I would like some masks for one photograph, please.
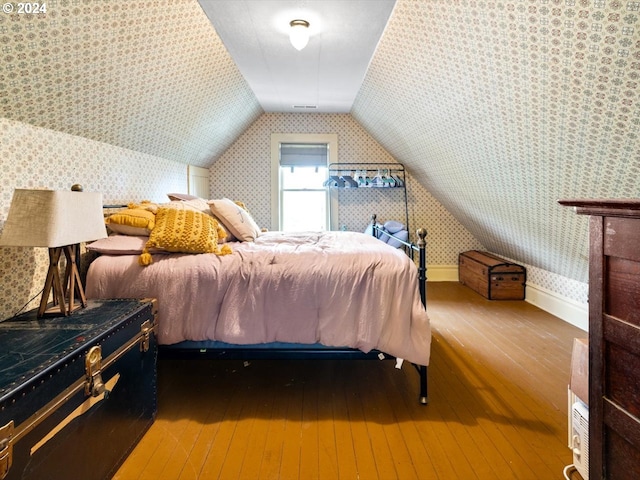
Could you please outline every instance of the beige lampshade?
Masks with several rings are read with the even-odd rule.
[[[0,239],[0,246],[47,247],[60,247],[107,237],[102,208],[102,195],[98,193],[44,190],[15,189],[9,212]]]

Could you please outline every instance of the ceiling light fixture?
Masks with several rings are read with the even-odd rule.
[[[290,40],[293,47],[300,51],[305,48],[308,43],[309,39],[309,22],[304,20],[299,19],[295,19],[290,22]]]

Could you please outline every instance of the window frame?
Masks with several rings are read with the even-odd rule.
[[[327,166],[332,163],[338,163],[338,138],[337,134],[309,134],[293,133],[289,134],[273,133],[271,136],[271,226],[281,231],[282,225],[281,221],[280,168],[280,144],[283,143],[313,144],[324,143],[328,145]],[[337,211],[337,193],[333,189],[329,189],[328,196],[328,204],[329,226],[329,230],[337,230],[337,216],[332,213]]]

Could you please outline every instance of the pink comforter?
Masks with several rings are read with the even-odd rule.
[[[217,340],[234,344],[251,344],[271,342],[320,343],[329,346],[347,346],[367,352],[374,349],[423,365],[429,364],[431,334],[428,316],[420,301],[416,267],[404,253],[372,237],[356,232],[291,233],[271,232],[263,234],[254,242],[232,243],[233,254],[224,256],[183,254],[154,254],[154,263],[145,267],[138,266],[138,255],[101,256],[92,263],[88,272],[86,292],[88,298],[132,298],[153,297],[158,299],[159,344],[171,344],[186,340]]]

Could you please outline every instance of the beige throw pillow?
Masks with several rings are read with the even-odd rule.
[[[253,241],[260,235],[260,228],[248,212],[229,199],[224,198],[222,199],[210,200],[208,203],[212,212],[237,239],[241,241]]]

